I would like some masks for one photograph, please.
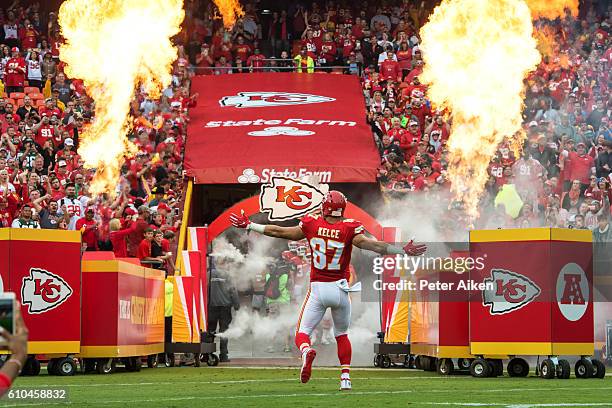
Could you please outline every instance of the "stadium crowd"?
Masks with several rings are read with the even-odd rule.
[[[18,2],[0,13],[0,223],[4,227],[65,229],[82,230],[84,250],[113,249],[118,256],[137,256],[145,260],[165,261],[173,255],[169,247],[178,227],[183,189],[182,161],[189,107],[196,103],[197,95],[189,96],[190,75],[292,70],[312,73],[315,69],[361,76],[368,120],[381,155],[378,179],[385,197],[403,197],[420,193],[435,201],[448,190],[446,145],[452,124],[446,113],[436,110],[427,98],[427,87],[418,81],[423,65],[418,31],[431,11],[432,2],[363,2],[358,8],[337,2],[283,3],[283,9],[261,10],[255,2],[243,2],[245,15],[230,31],[223,28],[210,2],[189,1],[183,32],[176,39],[180,55],[174,66],[172,86],[165,90],[159,102],[138,91],[130,109],[135,122],[130,138],[139,148],[138,154],[126,161],[115,197],[107,195],[93,197],[87,190],[94,170],[85,168],[77,153],[82,130],[93,120],[94,107],[80,80],[66,77],[59,56],[61,36],[56,13],[42,15],[38,1],[24,7]],[[524,117],[527,142],[519,159],[504,142],[489,167],[490,177],[481,205],[481,223],[503,227],[556,226],[594,229],[601,239],[612,240],[612,229],[607,226],[610,215],[612,153],[610,79],[611,50],[610,39],[611,9],[583,6],[580,19],[566,18],[538,24],[555,39],[554,46],[527,80]],[[461,204],[449,202],[449,221],[461,213]]]
[[[94,120],[95,107],[81,80],[66,77],[63,63],[59,60],[60,30],[55,12],[42,16],[39,1],[23,7],[18,1],[11,7],[0,12],[0,227],[81,230],[84,251],[113,250],[118,257],[137,256],[142,260],[170,266],[171,246],[180,223],[180,212],[183,187],[182,162],[188,107],[194,104],[197,96],[190,97],[185,57],[180,56],[174,66],[172,83],[159,101],[151,101],[143,91],[137,91],[130,110],[135,122],[129,139],[139,148],[136,157],[126,159],[115,194],[94,196],[89,193],[89,184],[96,170],[86,168],[77,151],[83,130]]]
[[[428,99],[426,86],[418,81],[423,67],[418,31],[431,11],[431,2],[392,2],[383,4],[364,2],[357,7],[329,1],[309,4],[289,3],[286,8],[261,12],[251,2],[245,5],[246,15],[230,32],[213,23],[211,7],[202,6],[194,19],[187,53],[196,73],[213,74],[291,70],[310,72],[317,70],[360,75],[370,124],[382,159],[378,179],[385,196],[399,198],[422,192],[432,202],[447,201],[448,210],[439,223],[442,230],[463,215],[461,203],[452,202],[449,195],[447,142],[452,124],[446,112],[436,110]],[[536,23],[537,31],[545,41],[540,44],[544,57],[538,67],[526,80],[524,127],[527,138],[519,159],[506,142],[502,143],[489,167],[489,180],[480,204],[479,226],[512,227],[554,226],[593,229],[597,240],[612,240],[612,230],[609,225],[611,199],[612,139],[609,126],[612,107],[610,87],[612,7],[603,2],[581,2],[579,19],[570,15],[553,21],[541,20]]]

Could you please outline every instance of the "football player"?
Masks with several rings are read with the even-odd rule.
[[[257,224],[250,221],[243,211],[239,214],[230,214],[230,221],[234,227],[245,229],[273,237],[297,241],[306,238],[311,250],[310,286],[303,303],[298,319],[295,342],[302,354],[302,364],[300,376],[302,384],[309,381],[316,352],[311,346],[311,335],[316,326],[320,323],[327,309],[331,309],[339,362],[341,366],[340,390],[351,390],[351,383],[349,374],[352,350],[347,334],[350,322],[351,308],[349,296],[349,283],[351,254],[353,246],[383,254],[406,254],[412,256],[422,255],[426,249],[426,245],[417,245],[411,241],[402,248],[364,236],[364,226],[359,221],[343,218],[347,200],[340,191],[329,191],[322,202],[321,215],[305,215],[297,227],[288,227]]]

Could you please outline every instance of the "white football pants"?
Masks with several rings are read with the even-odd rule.
[[[339,282],[346,281],[344,279],[340,281],[330,282],[312,282],[304,300],[297,324],[297,331],[311,336],[313,331],[322,319],[327,309],[330,308],[332,316],[334,328],[334,336],[336,337],[347,333],[350,324],[351,310],[350,294],[339,286]]]

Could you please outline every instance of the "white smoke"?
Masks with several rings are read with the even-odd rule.
[[[235,313],[229,328],[221,336],[231,339],[239,339],[250,334],[257,340],[270,341],[274,341],[284,336],[288,333],[288,329],[296,324],[297,314],[298,310],[294,307],[288,308],[285,312],[275,316],[263,316],[249,309],[245,306]]]

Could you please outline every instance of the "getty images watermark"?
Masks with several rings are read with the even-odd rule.
[[[466,276],[460,276],[467,272],[482,271],[485,267],[486,255],[480,256],[424,256],[416,257],[400,254],[392,256],[379,256],[372,259],[372,271],[378,277],[372,282],[372,286],[375,291],[395,290],[444,291],[473,291],[494,290],[494,282],[486,281],[477,281],[470,279]],[[451,277],[447,272],[455,272]]]

